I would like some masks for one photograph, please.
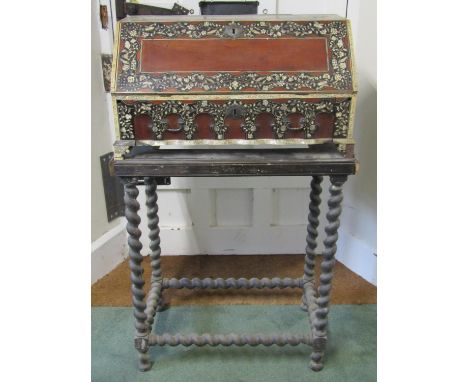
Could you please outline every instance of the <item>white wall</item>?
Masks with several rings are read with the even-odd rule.
[[[91,234],[92,246],[91,251],[92,283],[103,276],[115,267],[125,256],[125,237],[121,219],[116,219],[109,223],[107,217],[102,180],[100,161],[99,157],[108,152],[112,151],[113,137],[108,105],[108,97],[104,91],[101,64],[101,52],[105,52],[110,47],[108,34],[112,31],[102,31],[99,20],[99,4],[98,0],[93,0],[91,8],[91,97],[91,204]]]
[[[377,69],[376,56],[377,46],[376,41],[377,27],[376,23],[377,15],[376,0],[348,0],[348,17],[352,22],[358,73],[358,96],[354,134],[356,141],[356,156],[360,163],[360,170],[357,176],[351,176],[345,189],[346,204],[342,219],[343,244],[337,258],[348,255],[352,253],[353,259],[350,259],[353,264],[358,264],[359,273],[376,284],[377,277],[376,273],[377,207],[377,188],[376,184],[377,176]],[[353,248],[361,248],[358,250],[350,250]],[[348,248],[348,254],[343,253]]]
[[[113,139],[110,126],[108,109],[105,92],[103,86],[101,63],[101,37],[99,20],[98,15],[99,3],[97,0],[93,0],[91,10],[91,24],[92,28],[91,39],[91,131],[92,147],[91,154],[91,183],[92,187],[91,194],[92,226],[92,241],[96,240],[111,228],[118,224],[118,220],[108,223],[107,218],[99,157],[104,154],[112,150]]]

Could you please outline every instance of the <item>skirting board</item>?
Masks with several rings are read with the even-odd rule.
[[[305,250],[305,234],[306,226],[295,226],[271,228],[262,231],[256,231],[254,237],[250,237],[248,229],[242,229],[220,230],[208,240],[205,240],[190,227],[173,228],[161,227],[161,242],[163,255],[185,255],[208,254],[218,255],[245,254],[303,254]],[[340,230],[336,258],[348,268],[372,284],[377,286],[377,258],[373,249],[364,242]],[[142,254],[148,254],[148,242],[145,235],[141,236],[143,247]],[[319,244],[316,251],[320,254],[323,250],[323,233],[321,232],[318,239]]]
[[[197,237],[195,230],[191,228],[177,228],[161,227],[162,255],[185,255],[208,254],[220,255],[243,254],[303,254],[305,247],[305,226],[281,227],[281,236],[273,235],[270,229],[262,235],[257,236],[255,241],[250,241],[240,229],[236,234],[235,230],[218,233],[218,240],[208,240],[203,243],[203,238]],[[127,238],[124,223],[112,229],[92,243],[92,284],[109,273],[128,256]],[[360,240],[344,232],[340,232],[336,258],[348,268],[372,284],[377,285],[377,258],[372,249]],[[143,233],[141,240],[143,245],[142,254],[147,256],[149,243],[145,233],[146,228],[141,226]],[[322,251],[322,234],[319,238],[318,254]],[[208,242],[211,246],[203,248]]]
[[[346,266],[348,268],[366,280],[374,285],[377,285],[377,256],[373,249],[364,242],[344,232],[340,232],[337,247],[336,259]]]
[[[114,269],[119,264],[128,256],[127,238],[124,221],[122,223],[108,231],[98,239],[92,243],[91,252],[91,282],[94,283]]]

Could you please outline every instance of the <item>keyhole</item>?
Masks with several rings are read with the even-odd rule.
[[[238,119],[243,117],[245,115],[245,111],[241,105],[233,104],[228,107],[226,111],[226,116],[230,118]]]
[[[242,26],[238,25],[226,25],[223,33],[226,37],[237,38],[235,37],[240,37],[242,33]]]

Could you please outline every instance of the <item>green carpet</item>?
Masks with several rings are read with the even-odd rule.
[[[364,382],[376,380],[376,305],[335,305],[330,310],[330,329],[328,349],[324,368],[320,373],[312,372],[308,367],[310,347],[306,345],[293,346],[221,347],[182,347],[151,347],[150,354],[155,363],[149,372],[137,371],[137,355],[133,345],[133,316],[131,308],[92,308],[92,382],[137,382],[142,381],[169,382],[219,382],[250,382],[303,381]],[[308,332],[308,322],[306,314],[295,305],[249,305],[227,305],[223,306],[187,306],[170,308],[158,316],[157,332],[180,332],[184,334],[209,332],[223,334],[232,333],[264,333],[285,332],[295,334]]]

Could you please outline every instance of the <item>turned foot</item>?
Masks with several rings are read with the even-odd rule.
[[[143,352],[145,353],[139,353],[139,363],[138,367],[140,371],[146,371],[150,370],[152,366],[149,355],[147,352]]]
[[[311,355],[311,360],[309,364],[309,368],[317,372],[322,370],[323,368],[323,358],[324,352],[313,351]]]

